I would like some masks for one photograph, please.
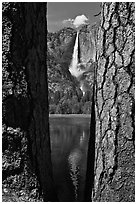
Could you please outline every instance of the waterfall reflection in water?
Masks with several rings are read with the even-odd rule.
[[[52,152],[53,174],[56,187],[58,193],[59,199],[62,202],[66,202],[83,201],[84,189],[85,182],[86,166],[86,160],[88,144],[89,128],[90,118],[86,119],[83,118],[79,120],[74,121],[74,119],[70,118],[53,118],[49,120],[51,121],[50,122],[51,145]]]
[[[68,160],[70,168],[70,174],[74,187],[75,191],[74,189],[75,193],[75,199],[77,202],[78,194],[79,181],[80,171],[80,164],[82,156],[82,153],[80,149],[76,148],[72,151],[71,150],[70,156],[69,154]],[[83,130],[83,134],[80,138],[80,145],[81,147],[84,142],[85,134],[85,133]]]
[[[81,152],[77,149],[75,150],[73,150],[69,156],[68,159],[69,164],[70,168],[70,176],[72,180],[74,187],[75,195],[75,199],[77,202],[78,192],[78,176],[80,175],[79,168],[79,161],[81,156],[80,154]]]

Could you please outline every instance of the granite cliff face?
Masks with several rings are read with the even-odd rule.
[[[84,64],[95,60],[95,42],[93,33],[92,28],[88,25],[84,25],[81,29],[79,35],[79,40],[80,54],[81,60]]]
[[[55,33],[49,33],[48,31],[47,38],[47,48],[48,54],[53,55],[53,56],[61,58],[62,54],[65,52],[66,46],[67,45],[72,41],[75,40],[76,31],[74,29],[70,28],[65,28]]]
[[[95,37],[94,33],[96,28],[93,29],[90,25],[84,25],[80,31],[79,36],[79,47],[80,55],[81,69],[85,71],[81,77],[80,76],[80,81],[81,89],[86,92],[87,90],[91,89],[91,88],[93,84],[94,79],[94,75],[95,57],[96,53],[95,42]]]

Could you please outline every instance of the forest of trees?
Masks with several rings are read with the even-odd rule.
[[[91,112],[91,94],[88,90],[84,96],[83,95],[80,91],[78,96],[73,94],[71,91],[64,94],[64,91],[62,94],[60,91],[56,91],[53,98],[50,98],[49,103],[50,103],[49,108],[49,112],[52,114],[90,114]],[[63,94],[63,98],[62,96]]]
[[[135,201],[135,161],[134,157],[135,149],[135,99],[134,95],[135,83],[135,3],[131,2],[112,2],[102,4],[101,15],[101,21],[96,40],[97,44],[96,51],[97,68],[95,74],[95,81],[94,92],[87,92],[83,98],[80,93],[75,96],[71,96],[72,92],[68,92],[66,96],[62,97],[59,91],[56,92],[54,99],[50,97],[48,87],[48,73],[46,64],[47,48],[47,34],[46,3],[21,3],[3,3],[2,30],[3,45],[2,50],[3,75],[2,88],[3,99],[2,103],[3,109],[3,134],[2,139],[3,201],[58,201],[57,195],[53,179],[51,157],[49,122],[49,100],[50,102],[50,111],[54,113],[68,113],[69,111],[91,113],[91,120],[87,170],[85,192],[85,201],[109,201],[116,202]],[[59,100],[60,107],[55,107]]]

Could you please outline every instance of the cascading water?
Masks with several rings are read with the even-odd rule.
[[[72,59],[69,69],[69,70],[71,74],[72,75],[78,79],[79,82],[80,80],[80,88],[84,96],[85,94],[85,92],[86,88],[84,84],[84,80],[81,80],[82,75],[87,71],[85,66],[84,63],[80,63],[79,60],[80,62],[79,55],[79,48],[78,50],[79,46],[78,48],[79,44],[79,31],[77,31],[77,34],[76,38],[73,52]]]
[[[79,52],[78,47],[79,33],[79,31],[77,31],[77,34],[75,43],[73,52],[72,59],[69,69],[70,73],[77,78],[81,76],[86,70],[82,69],[84,70],[81,69],[82,63],[79,63],[79,55],[78,50]]]
[[[79,32],[77,32],[76,40],[75,43],[73,52],[72,59],[69,69],[70,72],[73,76],[78,77],[79,75],[77,68],[78,64],[78,40]]]

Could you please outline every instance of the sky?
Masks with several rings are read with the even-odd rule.
[[[75,19],[77,15],[84,15],[89,19],[89,23],[92,24],[93,24],[99,20],[100,16],[100,15],[96,17],[94,15],[98,14],[100,12],[101,8],[100,6],[101,2],[48,2],[47,9],[48,32],[55,32],[61,29],[61,28],[71,26],[74,18]]]

